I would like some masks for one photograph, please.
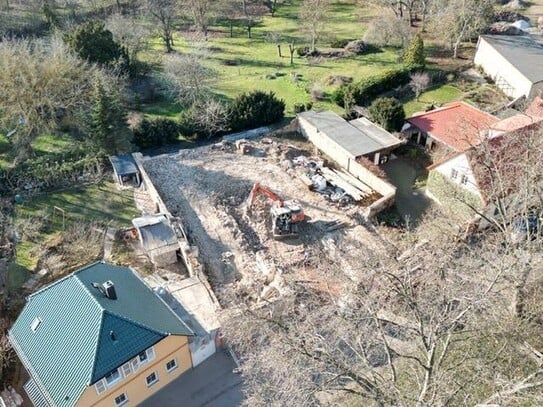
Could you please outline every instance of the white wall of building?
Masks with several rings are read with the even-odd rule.
[[[298,116],[299,127],[304,137],[305,137],[314,145],[325,154],[334,160],[339,164],[345,168],[349,168],[349,161],[354,159],[355,157],[332,140],[303,118]]]
[[[465,154],[461,154],[436,167],[433,169],[448,178],[451,182],[455,183],[475,194],[482,199],[479,189],[467,158]],[[456,171],[456,177],[453,179],[453,170]],[[464,175],[466,178],[464,184],[462,181]]]
[[[490,76],[495,81],[497,86],[501,88],[509,97],[516,98],[522,96],[531,97],[533,83],[521,74],[516,68],[489,44],[484,38],[480,37],[478,42],[477,49],[474,60],[474,64],[482,67],[486,74]],[[506,81],[511,87],[506,86],[503,81]]]

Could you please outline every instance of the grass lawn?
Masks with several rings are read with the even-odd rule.
[[[16,223],[27,222],[41,225],[37,227],[38,231],[31,240],[23,238],[18,244],[16,261],[9,266],[8,282],[12,288],[19,287],[28,277],[30,272],[34,270],[37,264],[39,255],[37,251],[39,246],[74,222],[78,221],[107,223],[111,222],[115,225],[129,227],[132,218],[141,215],[135,207],[131,190],[119,191],[111,181],[98,184],[46,194],[17,206]],[[54,207],[64,210],[64,219],[61,211]]]
[[[32,143],[33,151],[36,156],[40,156],[58,154],[68,151],[72,147],[76,145],[77,141],[72,138],[69,134],[63,133],[64,134],[46,135],[41,135]],[[13,145],[10,142],[3,134],[0,134],[0,168],[7,168],[11,166],[15,157]]]
[[[432,104],[436,106],[449,102],[462,99],[463,92],[451,85],[445,84],[446,85],[441,85],[425,92],[421,94],[418,101],[414,100],[404,101],[404,109],[407,117],[408,117],[417,112],[423,111]]]
[[[234,37],[230,38],[230,30],[228,26],[218,25],[211,27],[210,39],[206,42],[207,52],[206,63],[213,73],[214,78],[209,86],[216,95],[224,99],[232,99],[241,93],[253,90],[272,91],[286,102],[286,116],[294,115],[293,107],[295,103],[305,103],[310,101],[310,89],[315,83],[328,94],[335,88],[326,84],[328,76],[339,75],[352,77],[355,81],[397,66],[397,49],[385,49],[380,52],[346,58],[302,58],[294,53],[294,64],[290,64],[288,45],[292,40],[296,47],[306,46],[309,42],[300,29],[298,18],[300,7],[300,1],[294,1],[281,6],[274,17],[266,16],[252,29],[252,38],[248,39],[245,27],[234,27]],[[359,39],[363,37],[367,22],[374,13],[372,9],[349,2],[338,2],[333,4],[326,17],[317,46],[319,50],[326,50],[334,39]],[[176,118],[182,107],[166,99],[141,108],[143,112],[150,115],[163,115]],[[140,54],[141,59],[156,66],[165,55],[163,44],[156,38],[150,43],[150,49]],[[181,52],[192,52],[191,45],[183,37],[175,35],[175,48]],[[343,109],[328,101],[320,101],[313,104],[317,108],[323,108],[342,113]],[[270,33],[279,33],[282,50],[282,57],[278,56],[277,45],[268,40]],[[276,72],[280,74],[274,79],[265,79]],[[301,79],[294,79],[294,74],[301,75]]]

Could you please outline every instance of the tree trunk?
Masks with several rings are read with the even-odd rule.
[[[453,58],[456,59],[458,58],[458,52],[461,41],[461,37],[460,37],[454,42],[453,49]]]
[[[252,37],[251,26],[249,26],[251,25],[247,26],[248,38],[251,39]]]
[[[293,65],[293,60],[294,50],[295,52],[294,44],[289,44],[290,60],[290,64]]]
[[[426,32],[425,24],[426,20],[427,9],[427,5],[425,1],[423,1],[422,6],[422,11],[421,28],[421,32]]]
[[[230,38],[233,38],[233,23],[234,22],[230,21]]]

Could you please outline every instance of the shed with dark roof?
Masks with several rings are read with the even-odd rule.
[[[484,35],[479,37],[474,61],[475,65],[480,66],[495,82],[498,87],[507,95],[514,98],[524,97],[529,98],[536,96],[543,87],[543,47],[529,36]]]
[[[132,156],[127,154],[127,155],[110,156],[109,159],[112,165],[115,177],[115,181],[121,186],[127,186],[131,183],[136,186],[139,186],[141,181],[140,177],[140,173],[137,165],[135,161]]]

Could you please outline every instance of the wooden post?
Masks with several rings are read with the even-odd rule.
[[[282,55],[281,50],[281,45],[279,44],[277,44],[278,51],[278,55],[281,59]]]

